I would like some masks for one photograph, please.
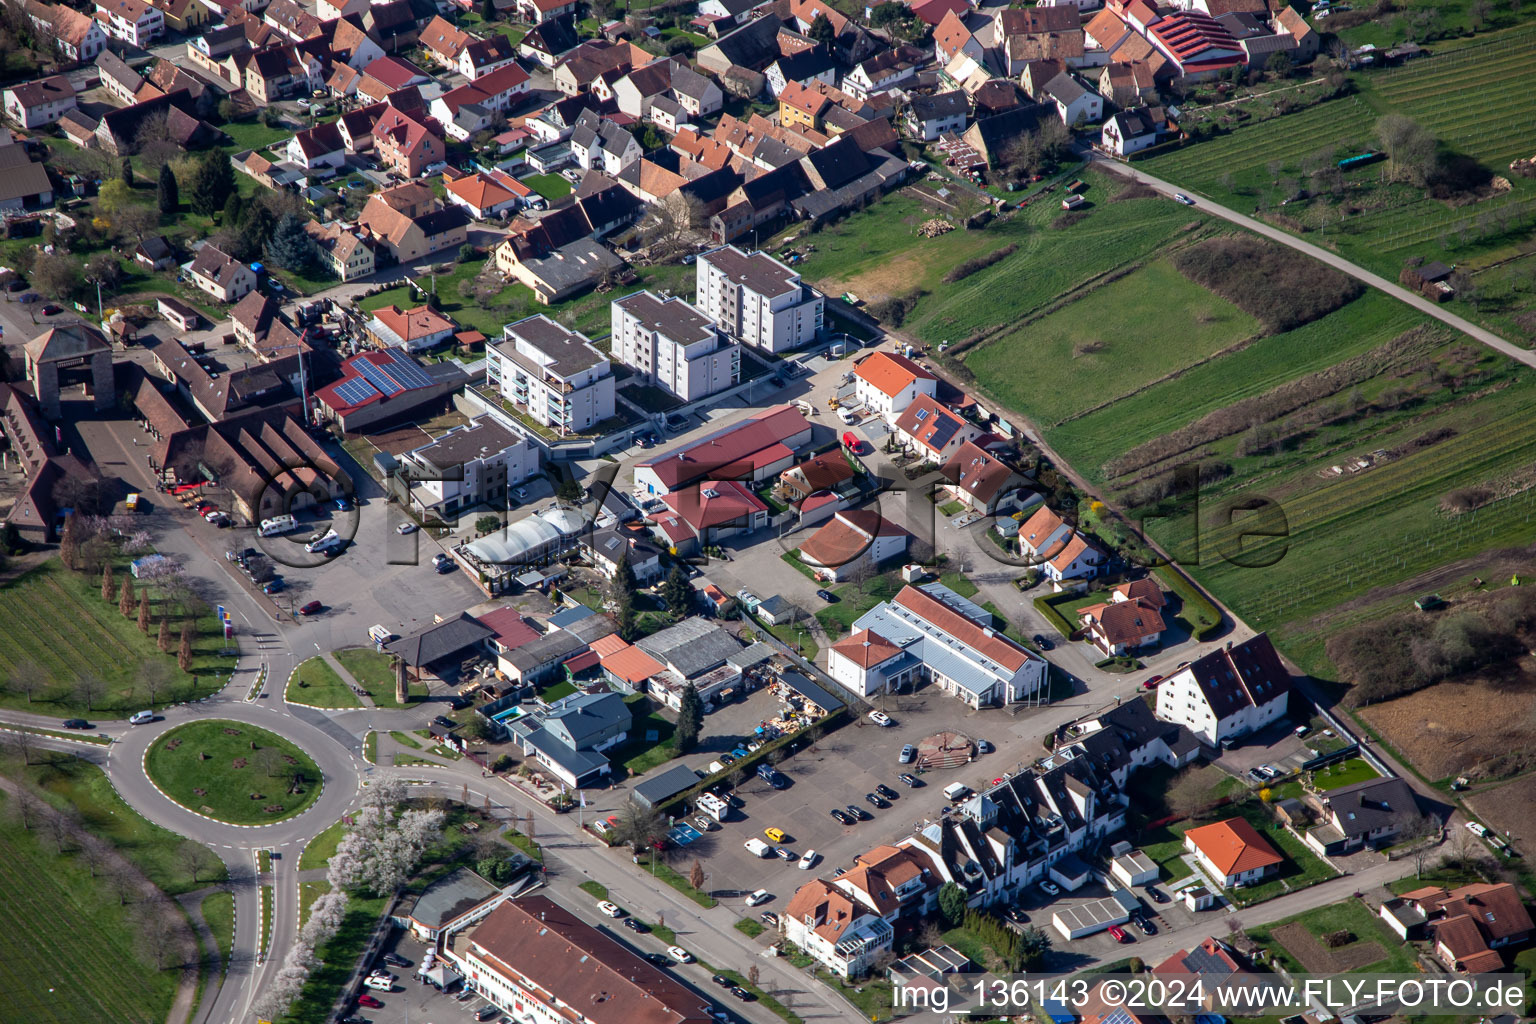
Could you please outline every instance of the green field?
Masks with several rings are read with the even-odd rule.
[[[1364,759],[1356,757],[1318,770],[1313,773],[1313,781],[1317,789],[1324,791],[1332,790],[1377,778],[1379,774]]]
[[[168,797],[200,814],[236,824],[263,824],[291,817],[305,810],[317,799],[321,788],[321,773],[311,758],[291,742],[266,730],[247,724],[215,719],[181,725],[159,737],[149,751],[145,763],[147,774]],[[304,778],[298,793],[287,793],[291,777],[298,772]]]
[[[1010,407],[1026,411],[1039,425],[1051,424],[1135,391],[1167,375],[1199,364],[1221,350],[1262,332],[1257,320],[1206,289],[1188,280],[1165,260],[1157,260],[1089,292],[1083,298],[966,353],[965,365]]]
[[[177,669],[174,656],[159,654],[153,635],[140,634],[135,620],[120,615],[116,602],[101,601],[99,579],[68,570],[55,559],[0,587],[0,617],[7,625],[0,637],[0,670],[7,682],[0,690],[0,706],[70,716],[123,718],[150,705],[138,670],[146,661],[157,660],[168,666],[170,684],[156,690],[155,706],[207,696],[222,683],[215,675],[229,673],[234,660],[219,653],[223,640],[211,614],[198,621],[191,675]],[[76,691],[80,678],[90,676],[103,683],[90,708]],[[16,687],[12,677],[19,671],[42,682],[30,701]],[[158,614],[158,599],[152,594],[152,615]],[[126,572],[116,573],[118,588]]]
[[[87,829],[111,843],[157,886],[173,896],[226,880],[227,872],[223,862],[209,851],[200,857],[195,877],[185,856],[188,841],[167,830],[151,824],[126,805],[99,767],[69,755],[49,754],[47,760],[27,767],[23,775],[52,806],[76,814]]]
[[[324,708],[352,708],[362,706],[360,701],[335,670],[323,657],[317,655],[306,660],[298,666],[290,680],[284,699],[289,702]]]
[[[60,856],[40,831],[25,831],[9,812],[15,798],[0,791],[0,849],[0,889],[4,890],[8,921],[0,941],[0,1023],[19,1024],[89,1020],[152,1024],[164,1021],[174,996],[178,973],[174,970],[158,970],[145,954],[145,942],[134,925],[135,906],[121,906],[116,895],[75,856]]]
[[[219,891],[204,898],[200,908],[202,915],[217,943],[222,969],[227,971],[233,940],[234,914],[234,900],[232,892]]]
[[[391,657],[374,650],[363,648],[347,648],[333,652],[336,658],[361,687],[368,691],[370,697],[378,707],[397,708],[404,706],[396,702],[395,675]]]
[[[1323,907],[1268,925],[1247,929],[1248,936],[1259,944],[1285,952],[1285,947],[1271,936],[1275,928],[1292,923],[1301,923],[1313,936],[1320,937],[1334,931],[1347,930],[1355,936],[1356,942],[1378,942],[1383,952],[1383,959],[1356,969],[1384,974],[1413,974],[1419,970],[1412,951],[1393,935],[1360,901],[1348,899],[1342,902]],[[1287,958],[1292,969],[1300,966],[1291,958]],[[1353,944],[1341,948],[1347,951]]]
[[[1271,335],[1139,393],[1122,397],[1112,406],[1058,423],[1045,430],[1052,445],[1070,453],[1075,468],[1096,480],[1102,479],[1102,465],[1110,458],[1142,442],[1161,435],[1214,410],[1327,366],[1387,341],[1425,319],[1410,308],[1376,291],[1369,291],[1355,301],[1321,319],[1286,333]]]

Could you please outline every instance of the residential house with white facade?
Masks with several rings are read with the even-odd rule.
[[[840,976],[846,978],[860,978],[869,972],[877,959],[891,948],[895,932],[890,923],[852,898],[840,886],[817,878],[800,887],[790,899],[780,917],[785,939]]]
[[[210,244],[204,244],[188,267],[188,273],[194,285],[218,301],[224,303],[236,302],[254,289],[257,283],[255,274],[248,266]]]
[[[95,7],[97,20],[101,22],[107,35],[146,50],[155,39],[163,35],[165,30],[164,13],[142,0],[96,0]]]
[[[1060,587],[1064,582],[1089,579],[1099,574],[1107,562],[1107,555],[1085,536],[1063,520],[1052,510],[1043,505],[1021,526],[1018,538],[1023,556],[1035,560],[1035,566],[1044,577]]]
[[[880,350],[860,360],[854,370],[855,395],[865,408],[879,415],[889,423],[893,423],[919,395],[935,396],[938,378],[902,354]]]
[[[495,509],[506,507],[507,491],[540,472],[538,448],[491,416],[482,416],[435,439],[429,444],[399,455],[401,468],[410,481],[411,507],[423,515],[451,520],[477,505]]]
[[[819,578],[840,583],[865,567],[873,569],[905,554],[911,536],[903,528],[886,520],[876,510],[843,510],[834,514],[831,520],[804,540],[799,547],[801,561],[814,570]]]
[[[66,111],[77,109],[76,91],[68,78],[60,74],[50,77],[12,86],[3,91],[3,102],[6,115],[22,128],[32,128],[57,122]]]
[[[1210,652],[1172,674],[1158,685],[1156,710],[1159,719],[1184,725],[1210,747],[1253,733],[1287,715],[1292,682],[1266,634],[1261,633],[1243,642]]]

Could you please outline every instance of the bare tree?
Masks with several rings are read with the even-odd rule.
[[[126,905],[130,898],[139,891],[140,883],[137,875],[132,868],[123,863],[117,863],[110,870],[108,874],[108,884],[119,900],[120,906]]]
[[[23,767],[31,765],[32,752],[36,747],[35,735],[23,729],[17,729],[6,734],[4,738],[6,751],[9,757],[19,760]]]
[[[94,703],[100,700],[105,691],[105,683],[97,676],[91,673],[84,673],[77,678],[74,689],[75,696],[83,704],[88,712],[94,711]]]
[[[42,805],[38,798],[29,790],[25,788],[18,788],[15,792],[11,803],[13,815],[24,830],[30,831],[38,821],[42,812]]]
[[[195,885],[205,869],[209,869],[217,859],[209,848],[193,840],[184,840],[177,848],[178,860]]]
[[[92,879],[97,878],[98,874],[112,863],[112,853],[109,847],[95,837],[82,830],[76,838],[81,860],[89,870]]]
[[[155,658],[145,662],[140,669],[139,682],[146,695],[148,705],[152,710],[159,696],[168,690],[172,680],[170,664]],[[165,619],[161,620],[161,636],[167,635]]]
[[[34,695],[41,691],[46,677],[43,668],[33,660],[23,660],[15,664],[6,678],[5,686],[8,692],[25,695],[28,704],[32,703]]]
[[[50,809],[43,811],[40,824],[43,831],[53,843],[57,854],[62,856],[66,841],[72,839],[79,829],[79,825],[73,817],[57,810]]]
[[[750,985],[757,987],[759,983],[760,975],[759,967],[755,964],[749,967],[747,974],[747,979]]]
[[[694,890],[702,891],[706,881],[706,874],[700,861],[696,858],[692,864],[689,876],[689,884]]]

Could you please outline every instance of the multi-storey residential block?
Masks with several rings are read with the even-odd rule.
[[[730,336],[752,346],[772,352],[782,352],[810,342],[822,328],[824,310],[824,298],[803,284],[799,275],[777,260],[761,252],[746,253],[732,245],[700,255],[696,263],[696,301],[700,309]]]
[[[695,307],[675,296],[664,300],[647,290],[611,302],[611,350],[618,360],[648,377],[651,381],[684,401],[695,401],[736,384],[740,378],[740,347],[724,338],[717,327]]]
[[[504,326],[504,340],[487,349],[487,383],[538,423],[563,435],[583,432],[614,415],[614,381],[608,357],[579,332],[570,331],[541,313]]]

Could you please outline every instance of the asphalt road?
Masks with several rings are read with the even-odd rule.
[[[1170,196],[1180,191],[1198,197],[1196,209],[1213,214],[1308,255],[1358,279],[1466,334],[1491,349],[1529,366],[1536,367],[1536,352],[1513,344],[1497,335],[1449,311],[1445,307],[1361,267],[1332,252],[1302,240],[1285,231],[1221,205],[1191,189],[1180,187],[1139,170],[1132,164],[1119,163],[1096,153],[1090,157],[1090,161],[1111,165],[1114,171]]]

